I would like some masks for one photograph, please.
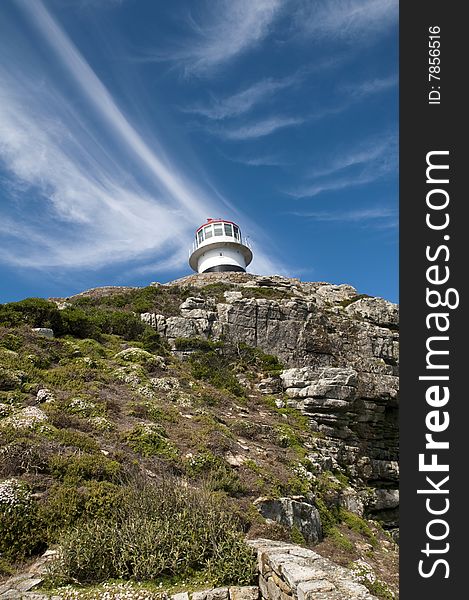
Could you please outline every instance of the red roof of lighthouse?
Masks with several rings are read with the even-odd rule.
[[[197,229],[195,233],[196,233],[204,227],[210,224],[217,223],[228,223],[233,225],[239,228],[239,226],[235,223],[233,221],[222,219],[221,218],[217,219],[207,218],[207,222],[202,225]]]

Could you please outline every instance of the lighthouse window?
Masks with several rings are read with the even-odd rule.
[[[204,239],[203,234],[203,230],[200,230],[197,235],[198,235],[198,241],[200,244],[203,240]]]
[[[234,231],[234,235],[238,240],[239,238],[239,228],[237,226],[233,226]]]
[[[212,237],[213,233],[212,231],[212,227],[210,226],[205,228],[204,227],[205,239]]]
[[[223,235],[223,228],[222,224],[218,224],[214,225],[214,232],[215,236],[219,236]]]
[[[232,237],[233,236],[232,225],[230,224],[225,223],[224,226],[225,235],[228,236]]]

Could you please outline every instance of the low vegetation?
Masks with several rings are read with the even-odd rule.
[[[213,584],[226,583],[250,584],[254,581],[256,566],[252,550],[245,544],[241,525],[226,506],[221,497],[203,488],[190,489],[176,480],[163,478],[158,484],[134,482],[125,489],[108,513],[92,521],[86,520],[78,526],[71,527],[60,537],[61,557],[53,575],[53,582],[58,583],[79,582],[83,584],[101,582],[111,579],[116,579],[148,581],[164,577],[186,578],[195,572],[203,572]]]

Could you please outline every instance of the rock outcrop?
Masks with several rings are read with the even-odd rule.
[[[312,504],[304,501],[304,498],[259,498],[254,503],[263,517],[271,521],[275,521],[285,526],[291,530],[295,528],[303,537],[306,543],[310,544],[314,544],[322,539],[322,529],[319,512]]]
[[[247,344],[279,357],[286,367],[280,381],[262,381],[258,389],[274,396],[283,390],[287,399],[276,398],[279,406],[285,403],[300,410],[307,416],[317,437],[309,458],[319,471],[339,469],[357,484],[338,500],[341,504],[358,513],[378,518],[390,528],[397,527],[398,480],[398,306],[380,298],[363,297],[352,286],[321,283],[306,283],[278,276],[266,277],[240,273],[212,273],[190,276],[165,285],[220,288],[226,287],[222,297],[207,293],[187,298],[180,306],[179,316],[166,317],[160,314],[146,313],[141,316],[174,346],[177,339],[199,337]]]

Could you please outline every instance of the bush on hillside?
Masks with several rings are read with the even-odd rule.
[[[109,306],[104,301],[100,305],[84,302],[77,303],[62,310],[58,310],[56,303],[40,298],[29,298],[21,301],[0,305],[0,326],[15,327],[26,325],[33,327],[45,327],[52,328],[56,336],[70,335],[77,338],[100,340],[103,334],[108,334],[120,336],[127,340],[140,341],[147,351],[161,353],[165,352],[165,346],[158,333],[141,321],[138,314]]]
[[[190,360],[192,375],[195,379],[203,380],[220,389],[226,390],[237,396],[241,397],[245,395],[245,391],[238,381],[228,358],[222,353],[216,350],[208,351],[196,351],[190,356]]]
[[[61,316],[56,304],[47,300],[40,298],[28,298],[17,302],[13,302],[0,305],[0,324],[9,327],[15,327],[26,324],[32,327],[45,327],[54,329],[54,331],[60,329],[61,325]]]
[[[182,579],[195,573],[206,573],[214,584],[251,584],[254,580],[256,565],[252,550],[245,544],[240,524],[227,508],[222,498],[206,490],[192,489],[171,480],[153,484],[137,485],[129,488],[111,518],[93,520],[69,530],[60,540],[61,558],[55,573],[56,581],[65,582],[95,583],[113,579],[148,581],[163,577],[176,575]]]

